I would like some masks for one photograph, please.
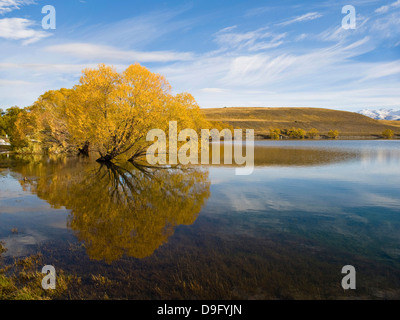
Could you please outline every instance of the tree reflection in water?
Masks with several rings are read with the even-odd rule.
[[[71,211],[68,220],[68,227],[74,231],[79,241],[84,243],[90,258],[96,260],[104,260],[109,264],[125,255],[138,258],[148,257],[172,235],[176,226],[193,224],[210,194],[210,183],[208,179],[208,171],[199,167],[157,168],[128,163],[123,165],[107,164],[101,165],[95,162],[81,161],[74,159],[50,159],[46,161],[36,161],[13,169],[23,175],[22,185],[56,208],[65,207]]]

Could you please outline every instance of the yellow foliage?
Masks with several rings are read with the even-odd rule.
[[[75,94],[68,109],[68,117],[70,121],[71,133],[77,144],[83,144],[89,140],[92,149],[100,153],[101,159],[107,161],[125,153],[128,158],[143,152],[150,144],[145,141],[147,133],[152,129],[160,129],[168,133],[169,121],[178,121],[178,130],[185,128],[199,129],[205,121],[194,98],[189,94],[184,93],[174,96],[170,94],[171,88],[169,84],[163,76],[151,72],[137,63],[129,67],[122,73],[118,73],[112,68],[101,64],[98,69],[88,69],[84,71],[79,85],[75,89]]]
[[[270,129],[270,135],[271,139],[275,140],[279,140],[281,136],[281,130],[276,128],[274,129]]]
[[[328,133],[328,137],[332,139],[336,139],[338,138],[340,134],[338,130],[330,130]]]
[[[316,139],[320,137],[320,133],[319,133],[318,129],[314,128],[312,128],[307,134],[308,137],[314,139]]]
[[[394,135],[394,132],[392,130],[388,129],[386,129],[383,133],[382,131],[382,136],[386,139],[392,139]]]
[[[27,152],[31,150],[32,152],[40,150],[44,150],[55,153],[59,153],[67,151],[72,147],[70,142],[71,138],[67,122],[66,111],[68,97],[74,92],[68,89],[61,89],[56,91],[49,91],[42,95],[32,106],[25,109],[25,112],[20,113],[15,125],[15,134],[13,142],[16,147]]]
[[[293,128],[289,130],[288,131],[288,136],[294,139],[304,139],[306,134],[305,130],[304,130],[300,128]]]
[[[132,65],[120,74],[113,68],[103,64],[94,69],[85,69],[78,85],[71,89],[63,89],[56,91],[50,91],[41,96],[33,106],[28,108],[16,123],[19,146],[25,148],[32,142],[39,143],[42,148],[51,153],[59,153],[67,151],[75,151],[89,145],[91,150],[99,153],[102,161],[109,161],[121,155],[128,159],[141,155],[151,143],[146,142],[147,133],[152,129],[161,129],[168,134],[168,126],[170,121],[178,121],[178,131],[188,128],[193,129],[200,133],[200,128],[206,128],[210,125],[205,119],[192,95],[185,93],[172,95],[170,85],[163,76],[151,72],[139,64]]]
[[[145,167],[125,162],[124,166],[118,166],[112,163],[101,164],[82,158],[78,161],[74,158],[65,158],[59,157],[46,161],[32,162],[18,169],[20,174],[28,179],[20,182],[25,190],[29,190],[56,208],[65,207],[71,211],[68,221],[69,227],[74,230],[79,240],[84,242],[89,256],[96,260],[104,260],[109,263],[126,255],[138,258],[148,257],[173,234],[176,226],[193,224],[210,194],[209,188],[208,171],[198,168],[177,168],[173,169],[163,168],[158,169]]]

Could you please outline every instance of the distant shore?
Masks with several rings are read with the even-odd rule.
[[[317,131],[322,140],[328,138],[328,131],[335,130],[339,131],[338,140],[373,140],[384,139],[383,132],[390,129],[394,134],[393,139],[400,139],[400,121],[391,121],[375,120],[366,116],[357,113],[337,110],[317,108],[227,108],[203,109],[202,110],[208,120],[221,126],[226,125],[235,129],[254,129],[257,139],[267,139],[271,138],[271,130],[279,130],[283,133],[291,129],[299,129],[303,130],[307,133],[311,130]]]
[[[340,136],[336,139],[332,139],[328,137],[321,137],[318,139],[297,139],[285,138],[274,141],[318,141],[337,140],[351,140],[355,141],[360,140],[386,140],[384,141],[391,140],[400,140],[400,135],[396,135],[391,139],[387,139],[382,137],[378,135],[372,135],[368,136]],[[254,139],[259,141],[263,140],[274,140],[269,137],[270,136],[256,135]]]
[[[0,153],[2,153],[6,152],[11,151],[11,146],[6,146],[0,145]]]

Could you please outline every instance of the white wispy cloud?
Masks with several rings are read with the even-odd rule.
[[[400,0],[395,1],[397,2],[390,3],[392,4],[382,6],[376,9],[375,12],[376,13],[380,14],[388,12],[390,9],[391,8],[396,8],[400,7]]]
[[[309,36],[305,33],[304,33],[300,34],[300,35],[296,37],[296,41],[301,41],[307,38]]]
[[[236,26],[232,27],[224,28],[215,34],[215,41],[222,47],[239,50],[244,49],[251,51],[256,51],[263,50],[271,48],[275,48],[283,44],[283,39],[286,37],[287,33],[283,33],[277,34],[267,30],[269,28],[260,28],[256,30],[248,32],[235,32]]]
[[[383,6],[382,6],[375,10],[376,13],[385,13],[389,10],[389,6],[385,6],[387,5]]]
[[[138,51],[125,51],[109,46],[86,43],[68,43],[70,44],[65,44],[50,46],[44,49],[48,52],[62,54],[93,61],[98,61],[102,62],[107,61],[130,61],[131,63],[136,62],[160,62],[185,61],[194,59],[193,53],[168,51],[154,51],[150,52]]]
[[[348,66],[350,63],[346,60],[365,52],[364,46],[368,44],[369,38],[365,38],[349,44],[335,45],[326,48],[316,49],[304,54],[286,53],[256,54],[258,55],[241,55],[232,59],[227,73],[222,82],[230,85],[251,87],[268,86],[280,84],[295,85],[296,82],[302,86],[307,78],[323,78],[326,84],[337,81],[338,78],[330,80],[335,69],[342,68],[337,65]],[[344,79],[348,77],[348,73],[343,73],[338,76]],[[320,74],[323,69],[327,76]]]
[[[36,3],[32,0],[0,0],[0,14],[5,14],[11,12],[15,10],[19,10],[22,6],[27,5],[33,4]]]
[[[276,25],[282,26],[286,26],[294,23],[308,21],[314,20],[323,16],[323,15],[317,12],[311,12],[300,16],[296,17],[284,22],[278,24]]]
[[[11,40],[22,40],[24,45],[30,44],[38,41],[43,38],[49,37],[51,34],[42,30],[36,30],[33,28],[36,24],[34,21],[22,18],[5,18],[0,20],[0,38]]]
[[[361,36],[367,33],[371,26],[368,26],[368,22],[370,21],[370,18],[362,16],[363,15],[358,14],[357,19],[357,25],[356,29],[350,32],[341,26],[337,26],[329,28],[325,30],[318,34],[316,38],[317,40],[328,41],[339,42],[355,36]],[[372,25],[373,23],[369,24]]]
[[[101,23],[90,26],[79,26],[81,38],[84,42],[99,43],[111,45],[119,47],[122,44],[136,48],[145,46],[151,44],[169,34],[179,33],[181,29],[189,28],[194,24],[193,19],[187,18],[177,18],[188,10],[187,5],[173,10],[165,10],[153,11],[150,13],[144,14],[121,20],[108,23]]]
[[[203,107],[232,106],[292,106],[342,108],[353,106],[358,108],[367,105],[382,104],[390,106],[398,104],[400,93],[397,88],[399,81],[393,81],[390,86],[386,81],[379,81],[385,77],[397,76],[399,69],[398,63],[383,63],[373,62],[367,63],[357,62],[354,58],[374,49],[372,40],[367,36],[350,41],[339,41],[335,44],[326,47],[310,49],[306,52],[300,53],[293,49],[277,49],[256,53],[239,51],[218,52],[214,55],[202,56],[193,61],[176,63],[166,67],[160,67],[157,71],[167,76],[173,87],[184,87],[193,93]],[[187,74],[196,74],[196,77],[188,77]],[[213,83],[213,87],[208,86]]]
[[[221,88],[204,88],[199,90],[202,92],[207,93],[225,93],[229,92],[229,90]]]
[[[272,11],[270,10],[274,9],[269,6],[265,7],[259,7],[250,9],[245,12],[244,16],[248,18],[251,17],[253,17],[259,15],[265,14],[267,12]]]
[[[25,86],[31,83],[21,80],[17,80],[1,79],[0,77],[0,85],[5,86]]]
[[[72,75],[79,76],[84,68],[95,68],[99,65],[95,63],[91,64],[79,64],[67,63],[63,64],[45,63],[0,63],[0,71],[10,72],[10,70],[17,71],[27,71],[32,74],[33,72],[37,75],[44,74],[50,74],[48,73],[57,74]],[[117,70],[122,70],[128,66],[126,65],[113,64]]]
[[[73,38],[54,37],[47,46],[31,46],[29,56],[18,49],[18,42],[2,41],[0,71],[0,94],[3,104],[31,103],[46,90],[72,86],[77,83],[82,69],[102,63],[113,65],[120,71],[135,62],[140,62],[155,72],[164,74],[176,92],[187,91],[192,93],[202,107],[243,106],[283,106],[326,107],[350,109],[376,105],[395,106],[400,101],[399,82],[400,61],[367,61],[357,57],[381,47],[381,43],[390,36],[398,46],[400,12],[393,10],[385,14],[374,14],[372,8],[370,14],[364,18],[358,13],[357,29],[349,31],[339,27],[340,19],[325,29],[290,29],[282,31],[282,26],[314,20],[323,15],[318,12],[312,12],[285,20],[279,20],[279,26],[272,22],[267,26],[263,23],[252,29],[245,29],[240,25],[229,24],[219,31],[207,29],[206,37],[199,39],[198,44],[205,45],[200,49],[193,49],[178,38],[179,31],[183,26],[188,33],[192,22],[186,18],[180,19],[172,12],[158,12],[102,25],[91,25],[79,29],[79,36],[72,32]],[[37,34],[16,33],[0,27],[0,37],[11,40],[35,41]],[[25,27],[20,30],[35,29],[34,25],[27,25],[25,20]],[[18,87],[18,81],[25,81],[32,84]],[[326,12],[318,6],[308,10]],[[170,39],[177,39],[177,45]],[[39,34],[39,39],[47,35]]]
[[[379,16],[379,18],[374,21],[371,25],[370,31],[375,33],[379,35],[381,39],[390,38],[398,39],[400,34],[400,27],[399,29],[400,21],[400,11],[396,11],[383,16]]]
[[[318,36],[317,36],[319,40],[326,41],[339,41],[344,39],[349,36],[349,32],[348,32],[340,26],[338,27],[330,28],[321,32]]]
[[[400,60],[395,61],[369,64],[370,66],[366,68],[362,69],[365,71],[363,71],[364,75],[362,80],[366,80],[375,79],[386,77],[394,75],[400,75]]]

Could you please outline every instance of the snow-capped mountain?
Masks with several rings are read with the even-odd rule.
[[[383,109],[375,110],[365,109],[357,112],[361,114],[377,120],[399,120],[400,122],[400,110],[390,109]]]

